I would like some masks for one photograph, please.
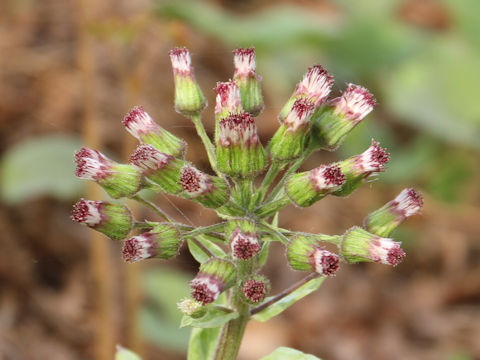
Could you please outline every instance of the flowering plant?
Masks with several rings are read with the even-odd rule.
[[[83,148],[75,154],[77,177],[95,181],[114,199],[131,198],[152,209],[163,218],[164,222],[136,221],[126,206],[118,202],[81,200],[74,207],[72,218],[118,241],[123,240],[123,259],[129,263],[152,258],[169,259],[177,255],[184,241],[193,256],[200,264],[198,273],[191,283],[191,298],[184,299],[177,305],[184,315],[181,326],[193,326],[189,350],[189,359],[236,359],[247,321],[252,318],[265,322],[308,294],[318,289],[324,280],[335,275],[341,263],[374,262],[395,266],[406,256],[399,243],[389,238],[392,231],[408,217],[419,212],[423,202],[421,195],[413,189],[405,189],[393,200],[367,216],[362,227],[353,227],[341,235],[315,234],[291,231],[278,226],[278,212],[288,204],[307,207],[327,196],[347,196],[368,179],[384,170],[390,155],[375,140],[362,154],[331,164],[323,164],[309,171],[296,172],[307,157],[316,150],[336,150],[352,129],[372,111],[376,104],[372,95],[363,87],[350,83],[340,96],[329,100],[334,78],[319,64],[309,69],[279,114],[280,126],[265,149],[258,136],[255,119],[264,108],[259,76],[256,72],[254,48],[234,50],[235,70],[231,81],[216,84],[216,93],[214,142],[208,137],[201,120],[201,114],[206,105],[206,100],[195,78],[188,49],[176,48],[170,52],[175,84],[175,110],[191,119],[206,148],[213,174],[202,172],[185,159],[186,143],[158,125],[142,107],[136,107],[127,114],[123,121],[124,127],[141,142],[127,164],[119,164],[94,149]],[[148,189],[189,199],[216,211],[222,222],[198,228],[175,221],[156,205],[137,194],[142,189]],[[270,288],[268,279],[260,272],[267,258],[270,244],[277,241],[286,247],[286,259],[293,269],[309,273],[304,279],[276,295],[267,297]],[[257,188],[252,180],[268,168],[262,182]],[[332,244],[338,248],[337,254],[327,250],[324,244]]]

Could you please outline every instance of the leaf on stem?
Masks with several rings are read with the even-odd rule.
[[[278,301],[272,304],[259,312],[253,316],[253,319],[258,320],[256,321],[264,322],[275,316],[279,314],[285,310],[299,300],[313,292],[317,290],[321,285],[325,279],[325,277],[319,277],[311,280],[307,282],[295,290]],[[274,297],[270,297],[265,299],[264,303],[272,299]]]
[[[285,359],[294,360],[319,360],[321,359],[310,354],[306,354],[298,350],[292,348],[284,347],[278,347],[274,352],[269,355],[265,357],[261,358],[261,360],[281,360]]]
[[[226,323],[238,317],[239,313],[227,308],[219,306],[213,305],[207,305],[207,310],[205,314],[199,318],[194,318],[188,315],[184,315],[181,322],[180,327],[190,326],[200,328],[212,328],[224,325]]]
[[[200,263],[203,263],[209,259],[213,256],[220,258],[225,258],[226,255],[222,248],[212,242],[202,235],[196,236],[196,240],[192,239],[188,239],[187,242],[189,250],[194,259]]]
[[[187,360],[198,360],[213,359],[215,353],[216,347],[221,330],[221,327],[217,327],[215,328],[193,328],[192,330],[188,348],[188,353]]]

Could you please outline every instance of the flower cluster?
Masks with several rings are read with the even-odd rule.
[[[129,263],[152,258],[169,259],[178,254],[184,243],[200,265],[198,274],[190,283],[192,296],[178,304],[184,314],[198,322],[204,317],[211,319],[207,305],[216,302],[241,315],[239,319],[248,319],[248,314],[258,312],[286,295],[282,294],[264,301],[270,288],[268,279],[260,273],[268,255],[269,243],[280,241],[286,247],[286,260],[294,270],[310,272],[308,279],[334,276],[343,262],[373,262],[397,266],[406,256],[399,243],[390,238],[392,233],[406,218],[419,213],[423,204],[422,196],[414,189],[405,189],[397,197],[366,217],[362,227],[356,226],[339,235],[300,233],[281,228],[272,217],[289,204],[305,208],[328,196],[347,196],[373,176],[385,170],[390,157],[386,149],[373,140],[363,153],[329,164],[319,164],[313,169],[296,172],[308,156],[318,150],[335,150],[345,138],[375,107],[376,101],[367,89],[350,83],[338,97],[329,99],[334,79],[320,64],[310,67],[279,114],[279,127],[266,147],[257,132],[256,118],[264,108],[260,77],[256,72],[256,57],[254,48],[234,50],[234,72],[231,80],[217,83],[213,141],[205,131],[201,117],[207,103],[194,74],[190,53],[186,48],[176,48],[170,51],[175,89],[175,110],[191,119],[206,148],[212,171],[204,173],[185,160],[186,145],[184,141],[160,126],[141,106],[133,109],[123,118],[123,125],[140,143],[127,164],[117,163],[98,151],[84,147],[75,154],[76,176],[97,182],[112,199],[128,198],[138,201],[157,212],[165,221],[159,222],[134,220],[127,207],[119,202],[83,200],[74,205],[73,220],[101,232],[115,240],[123,240],[123,259]],[[141,197],[138,192],[144,188],[189,199],[217,212],[222,221],[214,225],[199,227],[176,222],[155,204]],[[264,172],[263,182],[257,187],[253,179]],[[333,246],[337,252],[328,249]]]

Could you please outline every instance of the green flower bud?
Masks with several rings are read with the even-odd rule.
[[[312,117],[312,121],[311,140],[312,144],[318,148],[325,148],[329,150],[335,150],[342,143],[345,138],[353,129],[357,125],[371,112],[376,105],[376,101],[367,89],[350,83],[341,96],[330,101],[326,109],[320,109],[315,112]]]
[[[231,220],[227,226],[226,235],[230,245],[232,257],[238,260],[238,259],[246,261],[250,259],[258,253],[261,248],[255,222],[244,219],[239,219],[235,220]]]
[[[242,300],[248,304],[254,305],[258,304],[264,300],[265,296],[269,293],[270,289],[270,284],[269,280],[265,277],[260,275],[255,275],[242,281],[240,285],[240,293]]]
[[[157,124],[142,107],[135,107],[124,117],[123,124],[127,130],[129,132],[143,144],[150,144],[160,151],[174,157],[183,157],[186,150],[186,142],[172,134]]]
[[[286,193],[292,202],[301,207],[307,207],[311,205],[333,191],[339,189],[345,181],[345,177],[342,173],[338,165],[334,164],[332,165],[323,165],[310,171],[298,173],[293,175],[288,178],[285,184],[285,189]]]
[[[402,261],[405,256],[405,252],[400,247],[401,242],[396,242],[389,238],[384,238],[369,232],[359,227],[354,227],[345,233],[341,245],[341,252],[346,261],[351,263],[360,262],[374,262],[396,266]]]
[[[334,276],[339,266],[339,259],[338,255],[326,250],[320,246],[318,240],[309,238],[304,236],[297,236],[292,238],[287,247],[287,257],[290,265],[294,270],[315,272],[324,276]]]
[[[234,64],[235,68],[234,75],[234,79],[237,83],[240,90],[241,98],[244,110],[248,112],[253,116],[257,116],[264,110],[264,103],[260,83],[261,77],[256,74],[256,56],[254,48],[252,47],[247,49],[239,48],[233,51],[234,55]]]
[[[379,209],[369,214],[364,222],[366,229],[370,232],[383,237],[388,236],[408,217],[419,213],[423,204],[423,196],[412,188],[407,188],[402,191],[395,199],[389,202]]]
[[[221,120],[219,126],[219,136],[217,144],[217,159],[218,169],[222,172],[230,176],[239,178],[252,177],[263,171],[267,164],[267,157],[264,149],[257,134],[254,118],[248,112],[236,115],[231,115]]]
[[[150,258],[170,259],[178,254],[182,241],[181,235],[178,229],[174,225],[168,224],[156,224],[150,231],[142,233],[141,235],[135,236],[125,241],[123,248],[123,257],[126,262],[135,262]]]
[[[320,65],[316,65],[308,69],[301,82],[297,84],[295,91],[282,109],[278,117],[280,122],[283,122],[290,112],[295,101],[301,99],[306,99],[313,104],[315,108],[317,108],[324,103],[328,96],[333,85],[333,77],[329,75],[327,71]]]
[[[132,227],[132,217],[130,212],[126,206],[119,204],[106,201],[94,201],[82,199],[74,205],[71,218],[78,223],[85,225],[102,233],[114,240],[122,240],[128,235]]]
[[[346,196],[350,194],[361,185],[369,177],[384,170],[389,160],[389,154],[385,149],[380,147],[378,142],[372,141],[371,146],[363,153],[344,160],[338,163],[339,167],[346,178],[346,180],[341,189],[333,192],[332,194],[336,196]]]
[[[189,52],[186,48],[175,48],[170,51],[170,57],[174,76],[175,90],[175,110],[185,116],[191,116],[198,115],[203,111],[207,104],[206,100],[198,84],[195,79],[193,68],[191,65],[191,58]]]
[[[222,292],[232,286],[235,281],[235,265],[231,262],[226,260],[215,258],[213,258],[201,264],[198,275],[190,283],[192,290],[192,298],[204,305],[215,301]]]
[[[230,194],[230,190],[228,184],[222,179],[218,177],[208,175],[189,165],[185,165],[180,172],[180,183],[184,191],[178,195],[186,198],[193,199],[208,208],[217,208],[225,204],[229,200]]]
[[[132,165],[119,164],[108,158],[98,151],[84,147],[75,154],[75,161],[77,166],[76,171],[76,176],[83,179],[93,180],[103,187],[106,192],[114,199],[133,196],[137,192],[138,192],[143,184],[143,177],[140,171]]]
[[[160,186],[166,193],[177,194],[183,191],[183,188],[179,182],[180,172],[186,162],[161,152],[151,145],[142,145],[136,148],[135,153],[131,155],[130,162],[141,170],[146,178],[152,182]]]
[[[310,124],[310,118],[314,110],[313,104],[303,98],[295,101],[290,112],[283,123],[273,136],[268,148],[273,159],[282,161],[295,159],[303,153],[307,136],[309,132]]]

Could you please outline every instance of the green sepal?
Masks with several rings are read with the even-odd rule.
[[[157,185],[164,191],[171,194],[177,194],[183,191],[183,189],[179,181],[181,169],[188,163],[180,159],[175,158],[171,158],[165,166],[160,169],[154,171],[144,172],[145,177],[152,182]]]
[[[223,173],[235,178],[245,178],[252,177],[263,171],[268,164],[266,152],[263,146],[259,142],[258,144],[252,145],[246,144],[246,146],[236,145],[226,147],[219,144],[217,146],[217,165],[219,170]]]
[[[251,75],[246,77],[242,76],[237,76],[233,78],[237,81],[237,83],[240,91],[242,104],[244,110],[249,113],[253,116],[257,116],[263,111],[264,107],[264,102],[260,82],[255,75]]]
[[[317,149],[326,149],[330,151],[333,151],[339,147],[346,137],[353,129],[356,125],[356,123],[339,114],[335,114],[333,108],[327,107],[321,107],[314,112],[311,119],[311,123],[310,140],[312,148]]]
[[[388,203],[382,207],[378,209],[371,213],[365,218],[364,223],[365,228],[370,232],[382,237],[387,237],[403,222],[405,218],[399,214],[391,211],[391,207]]]
[[[306,135],[308,131],[308,127],[299,128],[298,130],[294,132],[289,130],[287,126],[282,124],[276,132],[269,143],[268,150],[273,159],[282,161],[291,160],[299,157],[303,152],[305,147]]]
[[[309,237],[298,235],[290,240],[287,247],[287,258],[290,265],[294,270],[305,271],[314,271],[314,267],[312,261],[312,256],[316,247],[318,247],[318,242],[315,240]]]
[[[158,150],[164,153],[172,156],[178,158],[184,158],[186,151],[187,147],[187,143],[182,139],[177,137],[171,133],[159,126],[156,130],[146,133],[140,134],[140,141],[144,144],[149,144],[153,146]]]
[[[187,117],[199,115],[205,108],[207,104],[207,102],[198,84],[193,77],[194,76],[178,74],[174,76],[175,88],[175,110]]]
[[[104,234],[114,240],[121,240],[126,238],[132,229],[132,223],[133,221],[131,213],[125,205],[121,204],[104,201],[99,205],[99,211],[102,215],[102,221],[96,226],[92,228]]]
[[[132,165],[126,164],[115,164],[112,168],[111,174],[104,178],[101,178],[97,181],[112,198],[116,199],[124,197],[130,197],[136,194],[142,187],[144,180],[141,171]]]
[[[307,172],[303,172],[292,175],[288,178],[285,184],[285,191],[291,201],[298,206],[302,207],[306,207],[310,206],[327,195],[327,191],[317,191],[311,179],[311,174],[308,170]]]
[[[176,226],[172,224],[164,223],[157,223],[148,233],[153,234],[157,246],[156,249],[156,258],[169,259],[177,255],[182,244],[183,240],[180,232]]]

